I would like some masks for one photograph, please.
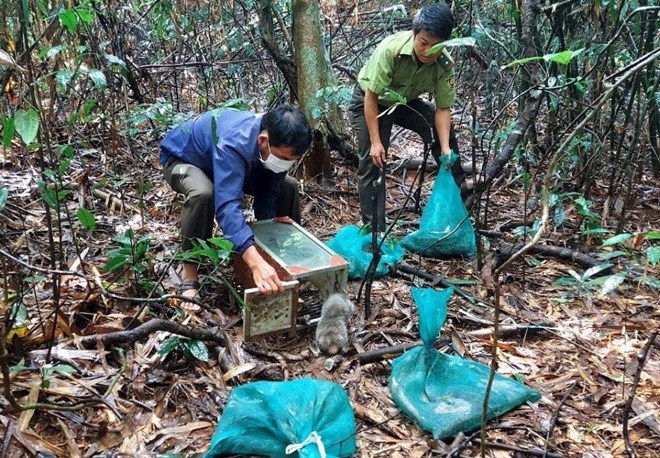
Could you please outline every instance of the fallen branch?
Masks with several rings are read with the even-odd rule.
[[[575,263],[585,268],[591,268],[602,263],[588,254],[581,253],[569,248],[547,245],[534,245],[529,249],[529,253],[533,253],[557,258]],[[513,255],[524,247],[523,242],[515,245],[504,242],[500,242],[497,253],[497,263],[496,267],[498,267]]]
[[[402,440],[406,438],[404,434],[396,429],[391,427],[389,424],[394,418],[398,417],[399,413],[397,412],[390,418],[387,417],[381,412],[373,410],[356,403],[353,405],[355,417],[361,420],[366,424],[371,425],[366,428],[358,432],[362,433],[369,429],[375,428],[380,430],[385,433]]]
[[[416,276],[423,279],[431,281],[431,288],[440,285],[446,288],[452,287],[458,296],[466,300],[472,304],[481,304],[492,308],[493,305],[480,299],[448,281],[442,276],[433,275],[418,268],[403,263],[399,263],[394,268],[395,272],[397,271]]]
[[[101,405],[109,406],[113,412],[117,413],[116,409],[112,409],[107,400],[97,397],[84,399],[72,404],[39,403],[32,403],[21,406],[21,410],[38,410],[61,411],[65,411],[72,412],[79,411],[86,407]]]
[[[628,425],[629,417],[635,395],[643,369],[650,355],[650,351],[653,346],[659,331],[654,331],[651,335],[638,357],[638,363],[632,386],[629,393],[628,399],[622,413],[623,419],[622,423],[624,443],[625,441],[626,452],[630,458],[635,458],[636,455],[630,441]]]
[[[112,211],[123,213],[127,210],[130,210],[131,212],[139,214],[141,212],[137,208],[125,202],[119,197],[108,192],[103,190],[94,188],[91,193],[96,197],[102,199],[106,207]]]
[[[363,365],[374,363],[395,358],[406,351],[423,344],[421,340],[393,346],[385,347],[365,352],[359,353],[356,356],[358,362]],[[528,333],[541,331],[553,325],[547,322],[537,324],[533,323],[522,325],[514,325],[504,326],[500,328],[499,333],[500,337],[505,337],[522,333]],[[494,328],[485,328],[477,330],[471,331],[464,334],[473,337],[488,337],[494,332]],[[436,348],[441,348],[447,346],[442,342],[436,342]]]
[[[547,458],[548,454],[549,441],[553,431],[559,415],[560,409],[570,396],[572,392],[577,385],[578,381],[574,381],[568,389],[555,409],[550,420],[550,424],[546,433],[545,448],[543,458]]]
[[[524,456],[545,457],[548,458],[564,458],[564,455],[544,451],[539,449],[533,448],[523,448],[511,446],[504,444],[497,443],[491,442],[484,442],[483,444],[485,449],[494,449],[517,452],[522,454]],[[474,440],[477,444],[481,444],[480,438],[475,438]]]
[[[104,397],[94,397],[82,400],[76,403],[72,404],[40,403],[29,403],[24,405],[19,403],[14,396],[11,390],[11,376],[8,363],[8,355],[5,344],[5,338],[6,334],[4,324],[0,330],[0,370],[2,374],[3,382],[3,394],[5,398],[17,412],[33,410],[70,411],[68,412],[78,411],[86,407],[102,404],[110,408],[118,417],[122,416],[108,402]]]
[[[134,329],[103,334],[97,334],[80,338],[79,343],[85,347],[92,347],[99,343],[105,346],[112,346],[124,344],[131,345],[138,341],[145,339],[152,333],[158,331],[168,332],[192,339],[210,341],[225,347],[227,340],[226,334],[223,329],[208,328],[185,326],[181,324],[161,319],[154,319],[142,324]]]
[[[516,325],[498,326],[498,336],[506,338],[515,335],[542,332],[550,328],[554,327],[553,323],[544,321],[539,323],[531,323],[523,325]],[[486,328],[467,332],[466,335],[473,337],[487,337],[495,332],[494,328]]]
[[[395,346],[386,347],[357,354],[357,359],[360,364],[364,365],[382,361],[392,359],[398,356],[404,352],[422,344],[421,340],[412,342]]]
[[[227,380],[241,374],[243,372],[235,372],[239,366],[244,366],[241,370],[246,372],[251,370],[253,375],[263,373],[264,378],[272,380],[281,379],[283,374],[278,365],[268,365],[249,354],[244,350],[234,346],[222,328],[192,327],[161,319],[154,319],[142,324],[134,329],[103,334],[98,334],[79,338],[78,342],[85,347],[92,347],[100,344],[104,346],[131,345],[138,341],[145,339],[154,332],[161,331],[170,333],[196,340],[210,341],[230,350],[220,356],[220,366],[225,373]],[[253,363],[249,369],[246,363]]]
[[[498,449],[517,452],[525,456],[536,456],[550,458],[562,458],[565,456],[555,453],[547,452],[534,448],[520,448],[492,442],[484,442],[484,448]],[[446,456],[448,458],[454,458],[459,456],[462,451],[470,446],[473,441],[478,445],[482,444],[481,440],[477,437],[480,433],[480,431],[476,431],[469,436],[466,436],[452,448]],[[498,426],[486,428],[489,430],[498,429]]]

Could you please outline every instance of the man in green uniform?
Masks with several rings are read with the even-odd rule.
[[[358,75],[358,82],[350,105],[351,121],[359,146],[358,188],[363,223],[371,222],[374,230],[381,232],[385,230],[385,184],[380,185],[376,191],[373,184],[379,179],[379,170],[384,166],[392,128],[395,124],[418,133],[425,143],[432,144],[431,152],[436,158],[440,155],[458,151],[458,147],[451,125],[451,108],[455,100],[453,61],[445,49],[426,55],[432,47],[448,39],[455,24],[454,15],[445,3],[427,5],[414,16],[412,31],[399,32],[384,39],[377,47]],[[458,160],[451,169],[459,189],[465,175]],[[433,93],[434,105],[418,97],[426,93]],[[400,97],[404,97],[407,103],[388,111]],[[378,222],[372,222],[374,199],[378,210]]]

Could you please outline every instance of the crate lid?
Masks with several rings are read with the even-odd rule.
[[[323,270],[333,270],[337,268],[347,268],[347,262],[310,233],[288,218],[265,220],[255,222],[252,227],[256,244],[273,258],[279,264],[295,277],[307,273]]]

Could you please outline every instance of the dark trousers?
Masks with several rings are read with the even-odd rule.
[[[357,138],[359,150],[358,181],[358,190],[363,224],[372,222],[375,200],[378,217],[377,225],[372,223],[376,231],[381,232],[385,230],[385,205],[386,191],[384,182],[376,191],[374,185],[379,177],[379,169],[374,165],[370,155],[371,144],[364,112],[364,93],[360,87],[356,85],[349,109],[352,128]],[[410,130],[420,135],[424,143],[431,143],[431,153],[436,159],[440,153],[440,147],[435,126],[435,107],[432,103],[419,99],[414,99],[406,105],[400,105],[388,114],[379,116],[379,131],[381,141],[386,151],[389,149],[392,126],[397,125]],[[452,168],[452,174],[459,188],[464,179],[465,174],[458,159]],[[449,146],[455,153],[459,153],[458,145],[452,124],[450,131]],[[383,113],[388,107],[379,106],[379,112]]]
[[[200,169],[190,164],[177,160],[171,160],[166,165],[164,172],[165,179],[175,192],[183,194],[185,198],[181,213],[181,225],[182,251],[189,251],[192,247],[192,239],[197,238],[206,240],[212,235],[215,212],[214,203],[214,186],[212,180]],[[276,216],[287,216],[300,224],[301,218],[300,203],[298,185],[295,179],[287,175],[280,188]]]

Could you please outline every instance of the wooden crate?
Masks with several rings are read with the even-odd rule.
[[[244,310],[244,337],[248,339],[258,336],[295,329],[298,305],[298,287],[300,282],[310,282],[318,289],[323,298],[335,292],[343,291],[347,283],[348,263],[305,229],[288,218],[277,218],[272,220],[257,221],[252,226],[255,237],[255,246],[266,261],[276,269],[280,278],[286,285],[286,291],[280,295],[266,296],[258,292],[254,284],[250,270],[239,255],[234,257],[234,269],[239,280],[245,289],[244,298],[246,304]]]

